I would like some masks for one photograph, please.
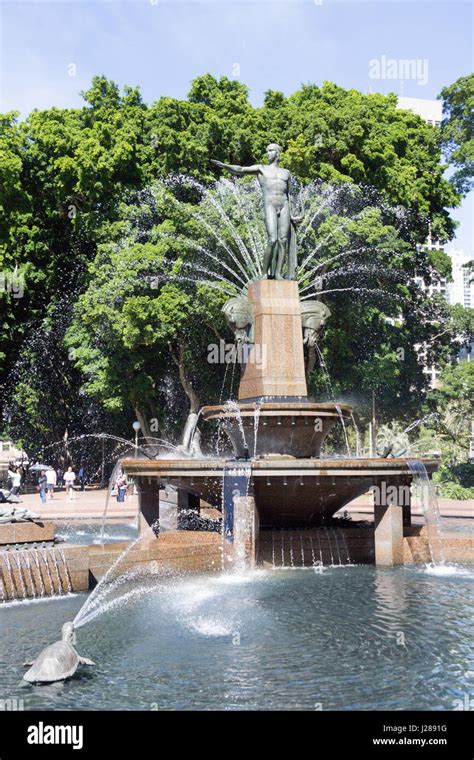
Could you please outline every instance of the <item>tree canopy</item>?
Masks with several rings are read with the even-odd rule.
[[[371,216],[361,217],[350,234],[375,250],[388,234],[395,246],[395,258],[384,263],[407,276],[390,282],[378,275],[385,298],[359,303],[341,290],[327,297],[333,315],[321,346],[335,392],[364,404],[374,391],[384,415],[409,414],[423,403],[427,384],[414,346],[427,342],[432,358],[447,356],[455,333],[449,308],[417,290],[411,279],[421,275],[428,284],[449,272],[449,257],[422,247],[429,229],[437,239],[448,241],[455,232],[448,210],[458,204],[465,184],[444,179],[440,130],[410,112],[397,109],[397,95],[365,94],[326,82],[320,87],[308,83],[289,96],[268,90],[262,107],[252,107],[244,84],[206,74],[194,80],[186,101],[163,96],[156,103],[144,104],[138,88],[120,87],[103,76],[94,77],[81,108],[34,111],[22,122],[14,112],[0,117],[0,269],[25,282],[23,298],[5,289],[0,295],[0,381],[4,419],[17,437],[37,447],[73,428],[76,433],[97,425],[97,405],[119,425],[136,413],[147,430],[153,418],[163,427],[172,405],[178,427],[187,410],[206,398],[219,400],[225,368],[210,367],[206,359],[207,344],[224,336],[229,339],[220,310],[224,297],[207,284],[184,278],[197,253],[186,242],[210,243],[189,210],[198,200],[184,186],[177,206],[166,192],[152,199],[149,188],[170,175],[190,175],[211,189],[218,176],[209,158],[245,165],[261,161],[269,141],[282,145],[282,162],[304,187],[317,178],[327,185],[357,185],[378,193],[388,205],[407,210],[402,228]],[[324,394],[326,386],[320,366],[309,380],[313,394]],[[39,396],[47,386],[61,403],[44,411]],[[456,119],[461,105],[447,87],[445,96]],[[170,266],[177,276],[150,283],[150,274],[169,273]],[[335,234],[325,254],[346,241]],[[335,221],[324,220],[328,234]]]
[[[459,78],[456,82],[442,90],[440,96],[443,102],[444,116],[441,129],[443,148],[448,157],[450,165],[455,169],[452,179],[453,184],[460,193],[465,194],[471,190],[474,186],[474,73],[464,77]]]

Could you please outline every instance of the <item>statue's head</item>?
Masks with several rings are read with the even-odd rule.
[[[66,642],[72,645],[76,643],[76,636],[73,622],[66,622],[62,627],[62,641]]]
[[[280,158],[281,150],[280,146],[276,143],[272,143],[267,146],[266,150],[269,163],[273,163],[275,160]]]

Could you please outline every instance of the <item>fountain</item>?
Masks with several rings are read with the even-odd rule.
[[[469,554],[461,540],[451,545],[445,558],[436,519],[432,519],[429,482],[438,463],[434,460],[406,460],[408,428],[396,434],[381,428],[375,458],[360,457],[359,434],[356,426],[356,457],[351,456],[347,427],[355,422],[351,406],[337,401],[318,341],[332,314],[322,297],[348,288],[322,286],[323,275],[328,281],[338,273],[329,269],[333,264],[366,254],[365,263],[352,262],[347,272],[367,274],[373,252],[382,255],[384,275],[389,272],[384,244],[362,245],[358,237],[345,236],[347,225],[368,212],[387,213],[390,227],[403,227],[403,212],[386,207],[365,188],[313,184],[299,191],[299,203],[294,204],[291,175],[279,166],[279,147],[273,144],[268,147],[269,164],[250,167],[217,164],[237,175],[254,174],[258,186],[221,180],[210,190],[190,177],[172,177],[159,185],[182,214],[191,214],[209,237],[209,246],[188,238],[181,241],[194,259],[170,270],[164,279],[206,284],[227,295],[221,309],[233,338],[231,384],[240,372],[236,397],[225,401],[226,370],[218,404],[190,410],[179,445],[149,436],[142,444],[104,433],[85,434],[69,440],[67,444],[96,441],[111,440],[115,446],[115,472],[119,467],[136,481],[140,496],[139,540],[132,545],[123,537],[112,545],[103,542],[110,488],[104,510],[99,540],[87,544],[64,543],[60,552],[56,549],[54,524],[37,522],[1,525],[0,546],[1,591],[3,600],[59,596],[92,588],[118,563],[126,575],[137,569],[152,576],[166,569],[200,571],[270,567],[341,567],[358,563],[374,563],[387,566],[416,562],[438,563]],[[374,527],[333,517],[342,507],[371,490],[374,496]],[[411,484],[422,482],[426,529],[411,527]],[[307,379],[319,360],[328,400],[314,401],[308,394]],[[326,438],[339,427],[347,453],[330,459],[323,454]],[[217,426],[217,447],[209,452],[209,436],[201,436],[200,425]],[[223,517],[200,515],[201,505],[217,508]],[[8,522],[23,511],[12,505],[4,510]],[[348,289],[374,295],[376,291],[365,283]],[[163,497],[163,487],[171,487],[176,497],[175,504]],[[185,205],[170,190],[181,196],[200,201]],[[312,226],[316,219],[324,229],[320,234]],[[154,189],[147,190],[146,202],[152,202]]]
[[[403,532],[411,526],[409,490],[414,467],[403,458],[319,458],[325,438],[337,424],[342,424],[347,444],[346,424],[353,419],[351,406],[334,402],[317,403],[308,397],[305,364],[305,348],[317,350],[317,338],[331,312],[307,283],[318,269],[308,255],[299,270],[297,266],[296,228],[304,218],[292,208],[289,171],[279,167],[279,146],[272,144],[267,147],[268,163],[245,168],[213,161],[218,166],[238,176],[248,174],[256,176],[262,192],[267,238],[266,246],[260,243],[261,257],[252,262],[239,233],[233,234],[250,276],[247,283],[236,273],[243,287],[226,302],[222,310],[234,337],[242,368],[237,400],[201,408],[199,417],[215,425],[227,436],[234,454],[231,459],[214,456],[192,455],[192,432],[197,430],[197,414],[187,424],[186,445],[179,458],[149,460],[125,458],[121,466],[138,483],[141,495],[141,531],[148,532],[159,524],[159,489],[162,482],[178,488],[178,508],[199,511],[201,499],[223,512],[224,566],[250,566],[271,561],[281,539],[282,558],[290,551],[290,565],[305,564],[304,534],[314,541],[342,565],[341,545],[349,557],[346,537],[339,543],[337,532],[326,532],[333,515],[345,505],[371,488],[378,493],[375,502],[375,562],[381,566],[404,563]],[[438,466],[435,460],[424,460],[424,470],[429,478]],[[293,540],[302,544],[299,554],[292,549]],[[221,218],[228,221],[224,211],[219,207]],[[208,195],[213,208],[217,201]],[[282,531],[288,531],[287,541]]]
[[[138,483],[140,500],[139,535],[134,541],[103,542],[87,545],[55,544],[54,524],[40,522],[26,512],[11,505],[3,511],[8,521],[0,527],[0,588],[9,625],[4,625],[4,657],[0,659],[4,692],[15,695],[22,670],[17,651],[38,659],[30,681],[53,680],[43,668],[61,623],[70,618],[62,641],[53,645],[53,655],[62,654],[74,631],[81,630],[81,649],[101,665],[63,689],[24,687],[21,692],[28,709],[141,709],[322,709],[433,709],[434,704],[450,710],[471,687],[468,666],[471,617],[468,588],[473,572],[444,564],[443,573],[411,567],[393,573],[371,567],[472,560],[472,541],[462,538],[443,543],[437,513],[431,502],[430,478],[438,462],[407,458],[404,433],[384,430],[378,442],[378,457],[323,457],[325,439],[340,425],[348,449],[347,425],[354,421],[351,406],[335,401],[316,402],[308,396],[305,361],[318,356],[325,370],[317,339],[331,312],[318,297],[306,298],[308,277],[294,268],[296,215],[288,212],[286,229],[277,221],[277,240],[270,239],[264,268],[258,259],[249,267],[254,276],[224,304],[223,312],[234,337],[241,368],[237,399],[206,406],[189,414],[179,447],[160,439],[142,448],[112,436],[136,455],[119,454],[117,464]],[[344,505],[371,489],[374,497],[375,528],[333,517]],[[411,484],[420,486],[427,528],[411,527]],[[217,427],[218,453],[201,453],[199,424]],[[54,681],[69,677],[85,659],[67,649],[72,668],[55,670]],[[221,520],[200,514],[205,502],[221,511]],[[172,504],[163,486],[171,486],[177,500]],[[275,166],[277,183],[287,181]],[[35,600],[29,609],[22,606],[29,597]],[[286,203],[284,188],[276,205]],[[222,454],[224,438],[231,453]],[[167,528],[163,531],[165,499]]]

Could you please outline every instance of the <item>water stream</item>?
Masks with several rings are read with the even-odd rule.
[[[445,564],[445,558],[441,530],[442,522],[435,490],[429,477],[424,463],[420,460],[406,460],[411,472],[413,476],[412,486],[413,494],[420,502],[424,515],[426,527],[426,532],[432,564],[436,566]]]

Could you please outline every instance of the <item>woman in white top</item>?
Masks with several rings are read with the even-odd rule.
[[[8,468],[8,476],[11,481],[11,493],[16,495],[19,493],[21,484],[21,474],[17,468]]]
[[[69,500],[73,500],[74,490],[74,484],[76,476],[73,470],[72,466],[69,466],[67,470],[64,474],[64,481]]]

